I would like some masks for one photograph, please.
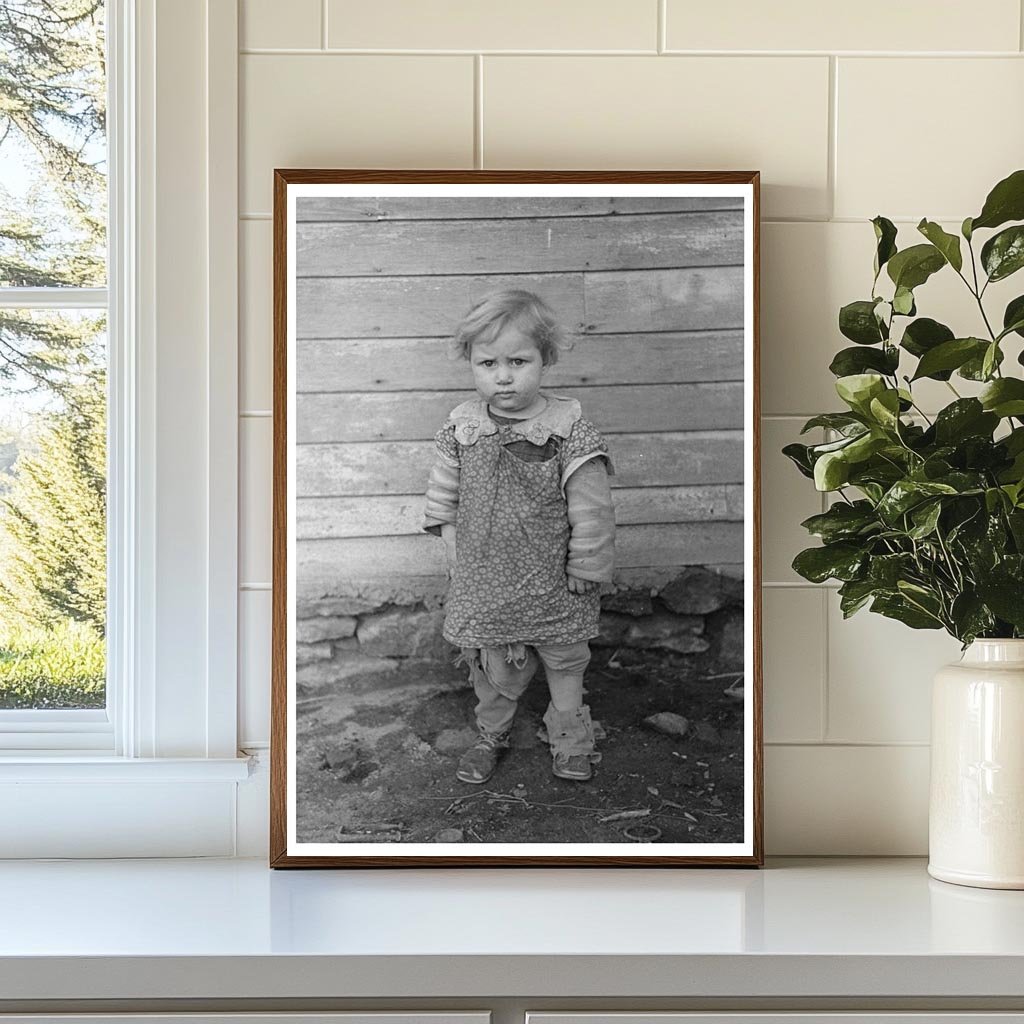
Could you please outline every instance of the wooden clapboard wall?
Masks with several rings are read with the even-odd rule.
[[[461,316],[482,295],[497,288],[520,287],[540,293],[577,337],[575,347],[547,372],[545,389],[579,399],[587,417],[606,435],[614,459],[618,566],[633,582],[655,567],[742,563],[743,337],[743,217],[739,200],[706,198],[521,198],[310,198],[297,201],[297,550],[299,581],[337,581],[341,593],[352,580],[438,576],[443,573],[443,552],[437,539],[422,532],[423,494],[433,452],[432,437],[452,407],[472,394],[468,364],[448,358],[448,339]]]

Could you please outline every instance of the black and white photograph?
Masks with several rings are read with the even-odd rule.
[[[761,863],[759,543],[757,536],[757,174],[747,173],[278,171],[275,210],[274,698],[272,864],[282,865]]]

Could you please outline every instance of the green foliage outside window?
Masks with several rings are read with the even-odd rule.
[[[101,707],[105,701],[106,557],[106,387],[103,316],[0,307],[0,569],[0,707]],[[106,71],[103,0],[0,0],[0,302],[3,288],[76,288],[106,284]]]

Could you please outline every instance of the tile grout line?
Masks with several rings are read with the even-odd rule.
[[[821,595],[822,615],[822,623],[820,689],[821,704],[820,713],[820,737],[822,743],[827,743],[830,729],[829,655],[830,655],[828,606],[830,591],[824,587]]]
[[[1019,47],[1020,51],[1024,52],[1024,0],[1021,0],[1020,8],[1018,12],[1019,32]]]
[[[824,743],[810,740],[765,740],[764,747],[773,747],[813,748],[819,750],[851,749],[916,749],[927,748],[931,745],[925,741],[904,741],[838,740]]]
[[[821,603],[822,625],[820,647],[821,662],[820,669],[820,697],[821,701],[820,722],[821,743],[828,743],[831,726],[830,689],[830,623],[829,614],[830,588],[822,588]],[[822,492],[819,497],[820,510],[823,514],[828,508],[826,492]],[[824,430],[825,441],[832,439],[833,431]]]
[[[836,191],[838,152],[838,58],[830,55],[828,69],[828,103],[827,108],[828,126],[827,149],[827,166],[826,170],[829,214],[828,221],[834,221],[836,209]]]
[[[663,55],[667,48],[667,0],[657,0],[657,37],[656,41],[657,51],[658,55]]]
[[[327,51],[328,47],[328,12],[329,0],[322,0],[321,5],[321,51]]]
[[[885,60],[894,60],[951,58],[973,60],[1001,60],[1020,57],[1020,49],[1000,51],[892,51],[881,53],[877,51],[779,50],[774,51],[752,50],[667,50],[660,52],[656,49],[523,49],[517,50],[483,49],[364,48],[338,47],[241,47],[239,53],[246,56],[279,55],[423,56],[468,56],[477,55],[513,57],[617,57],[626,56],[655,58],[660,56],[673,57],[756,58],[768,61],[797,58],[817,59],[832,57]]]
[[[483,168],[483,76],[483,63],[484,59],[482,54],[475,54],[474,59],[474,95],[473,118],[473,153],[474,167],[479,170]]]

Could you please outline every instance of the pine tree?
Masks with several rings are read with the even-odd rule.
[[[14,153],[16,161],[36,169],[39,181],[21,198],[0,186],[0,287],[101,286],[105,281],[106,178],[104,141],[106,124],[103,0],[4,0],[0,5],[0,146]],[[80,332],[66,330],[61,318],[6,309],[0,313],[0,385],[13,381],[20,390],[47,389],[63,395],[69,390],[68,372],[92,361]]]
[[[42,408],[32,450],[21,450],[0,494],[0,619],[49,628],[70,617],[105,632],[105,392],[101,320],[39,310],[0,309],[0,393],[38,393],[33,408]],[[35,180],[27,190],[0,187],[0,287],[85,287],[105,284],[106,175],[105,170],[106,78],[102,0],[0,0],[0,147]]]
[[[105,472],[106,425],[105,380],[97,373],[87,384],[79,386],[67,411],[48,416],[31,455],[23,452],[15,464],[12,484],[0,500],[0,560],[5,568],[0,581],[0,601],[8,620],[19,620],[28,625],[52,626],[68,618],[88,623],[102,636],[105,630],[106,477]]]

